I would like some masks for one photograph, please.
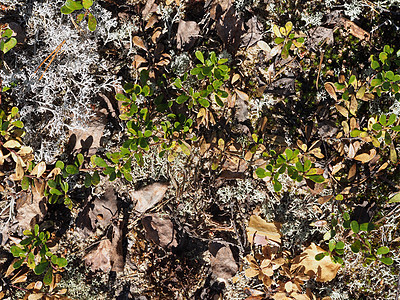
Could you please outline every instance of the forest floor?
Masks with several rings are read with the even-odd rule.
[[[0,299],[399,299],[400,231],[400,170],[398,161],[400,122],[400,6],[397,1],[339,0],[312,1],[294,0],[159,0],[82,0],[0,0],[1,31],[10,28],[17,43],[9,52],[2,49],[0,116]],[[11,40],[3,34],[2,43]]]

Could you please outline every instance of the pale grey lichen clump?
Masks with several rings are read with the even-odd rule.
[[[1,70],[0,76],[3,80],[3,86],[11,86],[14,82],[16,86],[12,88],[11,93],[19,105],[22,119],[25,124],[27,143],[35,149],[40,149],[36,153],[36,159],[51,162],[62,150],[61,146],[65,141],[69,129],[80,128],[88,121],[92,114],[90,103],[99,92],[110,89],[119,81],[108,73],[109,65],[98,55],[98,50],[101,40],[110,40],[109,36],[113,26],[117,24],[111,17],[111,13],[105,10],[95,3],[94,10],[98,23],[99,30],[95,33],[90,33],[87,29],[83,32],[76,29],[68,16],[60,14],[60,9],[64,1],[60,0],[54,1],[48,0],[43,2],[34,2],[30,8],[25,4],[26,12],[19,12],[27,23],[25,44],[22,50],[18,49],[9,53],[6,61],[12,70]],[[64,44],[56,57],[41,79],[39,79],[50,59],[43,66],[35,75],[35,70],[47,56],[65,40]]]

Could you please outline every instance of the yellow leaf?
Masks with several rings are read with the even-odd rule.
[[[8,141],[2,145],[6,148],[20,148],[21,146],[21,145],[18,141],[14,140],[10,140]]]
[[[273,29],[274,34],[278,37],[282,37],[282,36],[277,25],[274,24],[272,29]]]
[[[390,146],[390,159],[393,164],[396,164],[398,159],[397,156],[396,148],[395,147],[393,143],[393,141]]]
[[[289,34],[293,27],[293,23],[290,21],[285,24],[286,34],[287,35]]]
[[[248,242],[253,243],[254,236],[255,234],[264,236],[268,239],[280,244],[281,242],[280,224],[278,223],[269,223],[264,220],[260,217],[253,214],[250,218],[248,227],[247,228],[247,232]]]
[[[325,88],[329,95],[336,101],[337,101],[337,97],[336,90],[333,83],[331,82],[326,82],[324,85]]]
[[[357,91],[356,96],[356,98],[361,99],[363,99],[364,96],[366,91],[366,86],[364,85]]]
[[[299,255],[294,258],[291,267],[291,271],[298,270],[303,273],[311,277],[316,277],[316,281],[321,282],[325,282],[330,281],[335,278],[338,271],[341,265],[337,263],[333,263],[329,256],[325,256],[322,260],[318,261],[315,258],[316,254],[323,253],[326,251],[321,248],[313,243],[308,247]]]

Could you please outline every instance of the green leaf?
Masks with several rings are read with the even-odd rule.
[[[53,188],[51,188],[49,192],[51,192],[49,193],[53,195],[57,195],[59,196],[63,195],[63,193],[57,189]]]
[[[352,251],[352,252],[357,253],[360,251],[361,247],[361,242],[358,240],[356,240],[350,247]]]
[[[89,30],[93,32],[94,31],[96,30],[97,25],[97,21],[95,17],[90,13],[89,12],[88,21],[88,26]]]
[[[390,249],[388,247],[384,246],[383,246],[377,249],[377,255],[382,255],[386,254],[390,252]]]
[[[91,181],[92,179],[90,174],[89,173],[85,173],[85,177],[84,182],[85,187],[88,188],[91,186]]]
[[[386,115],[382,114],[384,115],[381,115],[379,119],[379,123],[383,124],[382,125],[382,126],[386,126]]]
[[[350,217],[349,213],[345,212],[343,214],[343,219],[347,221],[351,220],[350,219]]]
[[[325,257],[325,253],[320,253],[315,256],[315,260],[319,261],[323,259]]]
[[[379,68],[380,66],[379,62],[375,60],[372,60],[371,63],[371,68],[375,70]]]
[[[37,236],[38,236],[39,230],[39,225],[37,224],[35,224],[34,229],[34,235]]]
[[[383,127],[378,123],[374,123],[372,126],[372,129],[376,130],[374,131],[378,131],[382,130]]]
[[[202,53],[203,52],[197,51],[196,50],[195,55],[200,62],[204,64],[204,57]]]
[[[93,0],[82,0],[82,4],[85,9],[89,9],[93,4]]]
[[[64,163],[61,161],[57,161],[56,163],[56,167],[62,169],[60,170],[64,169]]]
[[[392,265],[393,263],[393,259],[389,257],[383,257],[378,259],[383,263],[387,265]]]
[[[400,193],[398,193],[396,194],[389,199],[388,203],[395,203],[400,202]]]
[[[95,185],[99,184],[100,180],[100,177],[98,171],[95,171],[92,176],[91,181],[93,185]]]
[[[94,159],[95,166],[96,164],[97,166],[105,168],[108,167],[108,164],[101,158],[97,156]]]
[[[348,84],[351,85],[356,82],[356,76],[355,75],[351,75],[351,77],[349,79]]]
[[[307,178],[317,183],[321,183],[325,181],[325,178],[321,175],[306,175]]]
[[[359,233],[360,230],[359,225],[357,221],[353,220],[352,222],[351,220],[350,226],[352,230],[355,234]]]
[[[338,241],[340,242],[337,242],[335,249],[339,250],[343,250],[345,245],[343,241]]]
[[[279,181],[275,181],[273,185],[275,192],[279,192],[282,188],[282,185]]]
[[[19,120],[15,120],[17,121],[13,121],[11,124],[16,127],[19,128],[23,128],[24,126],[23,122]]]
[[[372,223],[362,223],[364,224],[360,224],[360,231],[364,231],[369,232],[373,230],[374,228],[374,224]]]
[[[382,80],[377,78],[375,78],[371,80],[371,86],[374,87],[380,85],[382,82]]]
[[[11,245],[10,250],[14,257],[19,257],[20,255],[21,254],[25,252],[19,247],[14,245],[15,246],[12,246]]]
[[[30,252],[27,257],[27,263],[30,269],[34,269],[35,267],[35,257],[33,253],[31,252]]]
[[[57,259],[57,263],[56,264],[61,268],[65,267],[66,265],[67,267],[68,262],[66,258],[60,257]]]
[[[66,171],[68,174],[72,174],[72,175],[76,174],[80,173],[79,172],[78,168],[74,165],[67,165],[66,167]]]
[[[25,260],[25,258],[23,258],[17,261],[13,264],[13,268],[16,269],[20,268],[23,263]]]
[[[267,175],[267,173],[265,169],[263,168],[257,168],[255,172],[258,178],[265,178]]]
[[[400,125],[396,126],[393,126],[391,129],[394,131],[398,131],[396,132],[400,131]]]
[[[295,164],[296,170],[300,172],[304,172],[304,168],[301,162],[299,161],[298,160]]]
[[[332,239],[329,241],[328,247],[329,245],[329,251],[331,251],[331,252],[335,249],[336,245],[336,241]]]
[[[63,5],[73,11],[75,10],[79,10],[83,8],[83,6],[80,1],[66,0],[65,4]]]
[[[206,108],[209,107],[210,104],[208,100],[204,98],[199,98],[198,100],[199,104]]]
[[[389,81],[393,81],[394,79],[395,73],[394,75],[393,71],[388,71],[388,73],[387,71],[385,75],[386,79],[388,79]]]
[[[53,275],[53,270],[50,268],[46,273],[43,279],[43,283],[46,285],[50,285],[52,283]]]
[[[178,96],[176,100],[177,103],[180,104],[181,104],[187,101],[190,97],[184,94],[183,94],[179,96]]]
[[[21,182],[21,188],[24,190],[28,190],[29,188],[30,182],[28,177],[24,176]]]
[[[14,38],[10,38],[8,41],[4,42],[1,43],[1,50],[2,50],[4,54],[8,52],[10,50],[17,44],[17,40]]]
[[[78,153],[77,156],[78,166],[81,166],[82,165],[84,160],[84,156],[80,153]]]
[[[385,64],[385,60],[386,61],[388,56],[386,52],[382,52],[379,54],[379,58],[383,64],[384,62]]]
[[[34,269],[34,273],[37,275],[39,275],[45,272],[45,271],[49,265],[49,262],[47,261],[43,262],[42,262],[37,265]]]

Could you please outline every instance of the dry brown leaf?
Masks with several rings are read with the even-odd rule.
[[[53,169],[46,177],[46,179],[54,178],[55,177],[60,174],[61,174],[61,169],[56,167],[56,168]]]
[[[355,157],[356,152],[352,143],[350,143],[348,147],[348,158],[352,158],[351,159]]]
[[[254,236],[257,235],[265,236],[268,239],[280,244],[281,240],[280,226],[282,226],[278,223],[269,223],[264,220],[260,217],[253,214],[250,218],[248,227],[247,228],[247,233],[248,241],[251,243],[255,242],[254,241]]]
[[[135,207],[135,211],[142,213],[146,212],[147,210],[151,208],[160,201],[162,200],[167,190],[169,185],[165,183],[154,183],[147,186],[137,191],[130,192],[130,195],[133,200],[137,201]]]
[[[299,255],[294,258],[291,267],[291,271],[297,270],[311,277],[316,277],[316,281],[321,282],[325,282],[330,281],[335,278],[338,271],[341,265],[333,262],[329,256],[325,256],[322,260],[318,261],[314,258],[318,254],[326,251],[313,243],[308,247]]]
[[[370,154],[368,153],[363,153],[361,154],[360,154],[354,157],[354,159],[363,163],[368,163],[372,158]]]
[[[177,33],[177,47],[180,51],[182,49],[187,50],[193,47],[195,42],[199,38],[200,30],[200,26],[194,21],[188,21],[180,20],[179,23]]]
[[[333,83],[331,82],[326,82],[324,85],[325,88],[329,95],[336,101],[337,101],[337,97],[336,90]]]
[[[18,141],[14,140],[10,140],[6,142],[3,145],[3,147],[8,148],[20,148],[21,146],[21,145]]]
[[[236,93],[238,97],[245,101],[248,101],[249,100],[249,96],[245,93],[239,90],[235,89],[235,93]]]
[[[343,21],[344,26],[350,33],[351,34],[361,40],[364,40],[369,41],[370,39],[370,33],[361,28],[353,22],[343,17],[341,19],[342,23]]]
[[[356,114],[358,107],[358,103],[356,98],[353,94],[351,97],[350,103],[349,110],[352,115],[356,116]]]
[[[13,284],[25,282],[27,280],[27,276],[25,274],[20,276],[19,276],[12,280],[11,283]]]
[[[133,65],[135,69],[139,68],[142,64],[147,62],[147,60],[141,56],[139,55],[135,55],[134,58]]]
[[[347,177],[349,181],[353,180],[356,174],[357,170],[357,165],[355,162],[350,169],[349,172],[348,177]]]
[[[42,298],[44,294],[45,293],[33,293],[35,294],[30,294],[27,299],[30,300],[38,300]]]
[[[333,195],[325,195],[327,196],[322,196],[318,199],[318,203],[321,204],[323,204],[327,202],[333,198]]]
[[[39,178],[40,178],[46,170],[46,163],[42,161],[43,162],[41,162],[35,166],[31,173],[31,175],[36,175],[38,179]]]
[[[233,253],[230,246],[222,244],[217,242],[214,242],[209,245],[209,250],[211,254],[210,262],[213,275],[218,278],[227,280],[231,278],[237,273],[238,269]]]
[[[158,16],[155,14],[153,14],[149,19],[145,27],[145,31],[146,30],[154,26],[154,25],[158,20]]]
[[[266,42],[262,41],[258,41],[257,44],[258,47],[262,50],[268,53],[272,52],[271,51],[271,48],[270,47]]]
[[[133,44],[139,48],[144,50],[147,51],[147,48],[144,43],[142,39],[138,36],[134,36],[132,39]]]
[[[240,75],[236,73],[232,76],[231,83],[232,84],[233,84],[240,79]]]
[[[110,240],[106,239],[101,241],[100,242],[97,248],[93,250],[83,257],[86,264],[90,266],[93,272],[97,270],[101,270],[106,273],[110,272],[111,266],[111,258],[110,256],[112,244]]]
[[[147,239],[152,241],[156,244],[162,247],[167,248],[175,247],[179,244],[176,239],[176,232],[173,225],[172,221],[166,217],[162,217],[157,214],[148,214],[142,218],[142,223],[146,231],[145,235]]]
[[[347,118],[348,116],[348,110],[344,107],[340,105],[336,104],[335,105],[335,106],[339,113],[343,115],[343,116]]]
[[[351,131],[357,128],[358,128],[356,119],[353,117],[350,119],[350,129]]]

